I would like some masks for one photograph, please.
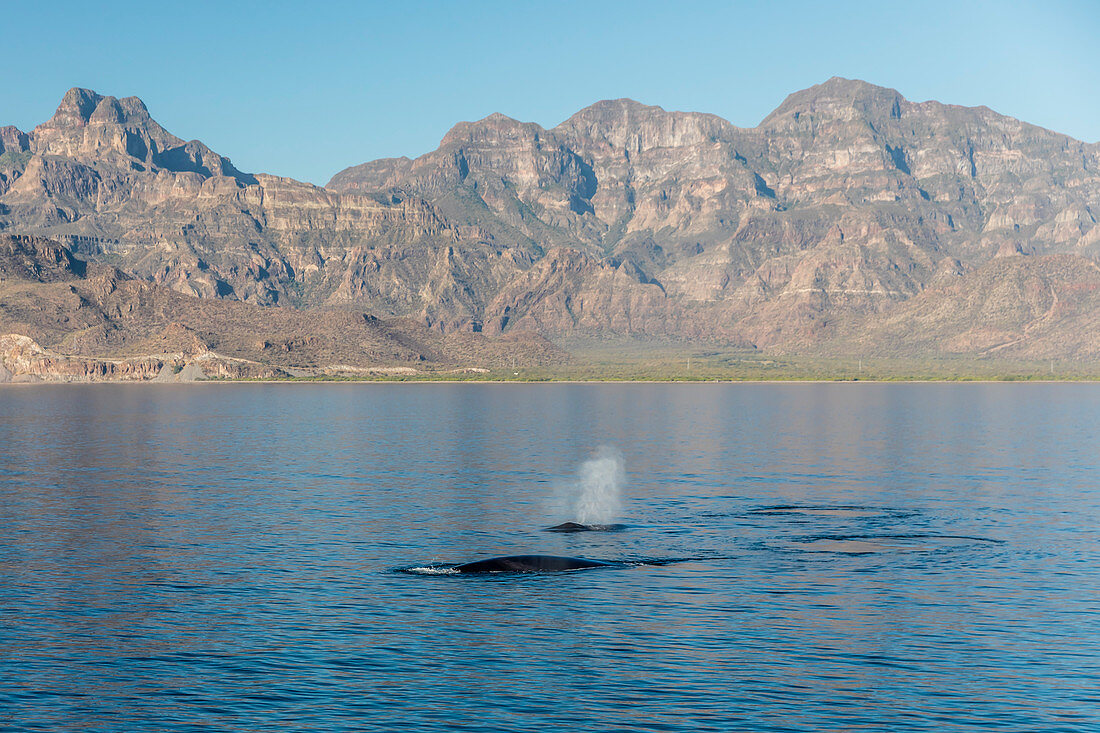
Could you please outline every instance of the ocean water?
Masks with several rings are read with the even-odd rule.
[[[501,730],[731,731],[1100,730],[1100,386],[1067,384],[221,385],[10,387],[0,390],[0,731]],[[615,561],[612,567],[556,573],[464,575],[445,572],[459,562],[533,552]],[[620,531],[564,533],[542,531],[580,513],[588,520],[623,524]]]

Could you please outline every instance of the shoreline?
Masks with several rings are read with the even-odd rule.
[[[640,384],[665,385],[765,385],[804,384],[808,385],[845,384],[1037,384],[1100,384],[1100,377],[1087,377],[1062,379],[994,378],[963,378],[953,379],[938,378],[830,379],[667,379],[637,380],[595,379],[581,380],[575,379],[487,380],[421,379],[343,379],[339,380],[283,379],[264,380],[260,379],[212,379],[172,382],[158,382],[151,380],[43,381],[25,381],[0,383],[0,389],[33,387],[116,386],[181,387],[200,385],[413,385],[435,384],[456,385],[515,385],[519,386],[542,385],[627,385]]]

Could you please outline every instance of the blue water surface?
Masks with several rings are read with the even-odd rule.
[[[947,730],[1096,731],[1100,722],[1100,386],[1067,384],[305,385],[11,386],[0,390],[0,727],[11,731],[552,730],[691,731]],[[580,465],[602,445],[619,450],[626,472],[617,532],[555,534],[540,529],[567,519]],[[563,573],[456,576],[401,572],[520,552],[570,555],[640,564]]]

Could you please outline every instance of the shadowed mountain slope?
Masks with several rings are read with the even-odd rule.
[[[273,370],[340,371],[406,369],[427,370],[498,366],[514,361],[525,366],[559,363],[565,355],[542,338],[528,333],[496,338],[463,332],[443,335],[409,319],[382,319],[348,310],[265,307],[230,300],[197,298],[136,278],[110,266],[88,264],[54,241],[33,237],[0,235],[0,335],[15,334],[33,340],[37,345],[68,356],[108,359],[170,354],[174,363],[185,364],[210,354],[255,365],[252,371],[272,376]]]

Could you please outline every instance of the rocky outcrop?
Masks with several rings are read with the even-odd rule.
[[[13,156],[19,153],[28,151],[30,142],[27,135],[13,126],[0,126],[0,155],[7,153]]]
[[[79,382],[194,381],[198,379],[268,379],[290,376],[285,372],[251,361],[229,358],[210,352],[193,355],[178,353],[110,359],[58,353],[43,348],[31,338],[17,334],[0,335],[0,381],[19,382]]]
[[[487,368],[514,362],[528,367],[564,361],[565,354],[538,335],[517,333],[499,339],[468,331],[445,335],[411,319],[381,319],[363,313],[339,309],[301,310],[262,306],[223,299],[202,299],[133,277],[113,267],[88,264],[57,243],[33,237],[0,235],[0,333],[11,334],[4,368],[16,376],[77,380],[138,380],[182,373],[196,377],[251,378],[347,369],[366,373],[408,368],[418,372],[472,367]]]
[[[66,248],[53,241],[37,237],[19,236],[0,236],[0,281],[9,280],[29,280],[43,283],[76,280],[85,277],[87,272],[87,263],[77,258]]]
[[[110,361],[60,355],[47,351],[29,337],[16,334],[0,335],[0,363],[8,381],[100,381],[111,380],[128,381],[153,379],[166,365],[163,360],[151,357],[128,360]]]

